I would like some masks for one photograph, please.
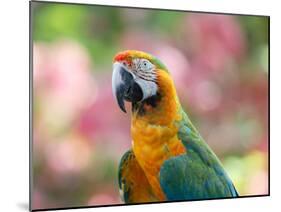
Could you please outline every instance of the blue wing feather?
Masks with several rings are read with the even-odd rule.
[[[168,200],[187,200],[232,197],[239,196],[231,180],[228,176],[216,155],[212,151],[204,141],[189,120],[185,113],[184,115],[184,120],[179,123],[179,131],[178,135],[187,150],[187,153],[171,158],[163,163],[160,172],[159,178],[161,187],[163,190]]]

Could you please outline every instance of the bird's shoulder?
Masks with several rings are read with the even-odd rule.
[[[146,202],[150,202],[157,201],[155,196],[149,183],[133,152],[132,150],[128,150],[122,157],[119,164],[118,175],[118,177],[119,189],[121,197],[125,203],[130,203],[139,202],[137,203]]]
[[[182,119],[178,124],[178,137],[186,148],[186,153],[175,157],[173,157],[163,163],[160,172],[160,180],[161,186],[167,196],[167,198],[171,200],[186,199],[201,199],[238,196],[232,182],[225,171],[220,161],[200,135],[187,116],[183,110],[182,115]],[[169,173],[177,173],[176,175],[172,175]]]

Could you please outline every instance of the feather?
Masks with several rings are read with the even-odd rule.
[[[186,114],[182,114],[183,120],[178,123],[179,129],[178,136],[184,145],[187,151],[186,153],[179,156],[173,157],[163,163],[160,172],[160,184],[168,200],[183,200],[206,199],[232,197],[236,197],[238,194],[232,182],[227,174],[224,170],[220,161],[204,141],[191,123]],[[169,173],[177,173],[176,175],[172,175]]]
[[[125,203],[132,203],[136,202],[140,203],[149,202],[154,202],[158,200],[156,198],[152,191],[151,187],[143,171],[139,165],[132,150],[130,150],[125,153],[121,159],[119,166],[118,177],[119,190],[121,198]]]

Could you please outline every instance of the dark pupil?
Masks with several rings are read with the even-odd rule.
[[[144,64],[145,67],[147,65],[145,61]]]

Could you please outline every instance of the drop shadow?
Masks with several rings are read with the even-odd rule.
[[[27,211],[29,211],[29,204],[24,202],[20,203],[17,203],[17,206],[21,209]]]

